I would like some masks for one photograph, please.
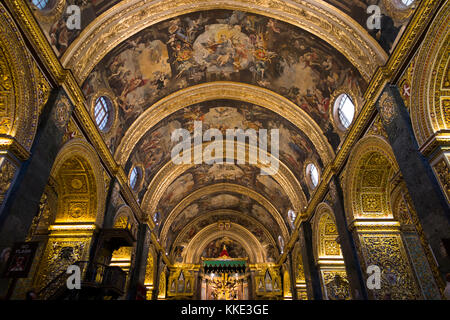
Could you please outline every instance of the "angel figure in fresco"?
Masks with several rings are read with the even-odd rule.
[[[119,98],[122,102],[125,102],[126,100],[127,95],[129,94],[138,88],[145,85],[148,81],[148,80],[142,78],[142,76],[139,76],[135,78],[130,80],[125,87],[122,92]]]
[[[62,18],[59,20],[54,24],[52,26],[49,31],[50,40],[51,44],[55,46],[60,53],[61,54],[67,49],[69,41],[69,32],[70,32],[66,25],[66,19]]]

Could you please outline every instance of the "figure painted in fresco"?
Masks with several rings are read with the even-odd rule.
[[[357,71],[343,56],[328,44],[303,30],[266,17],[237,11],[215,10],[206,12],[189,14],[168,20],[146,29],[126,40],[106,56],[92,72],[100,74],[94,78],[88,77],[84,84],[84,91],[87,96],[101,87],[112,90],[118,98],[120,125],[125,131],[142,112],[164,96],[186,87],[209,81],[227,80],[247,83],[268,88],[283,95],[302,108],[322,127],[326,128],[325,133],[333,147],[337,147],[340,140],[329,119],[330,96],[337,88],[349,87],[358,95],[365,90],[366,84]],[[191,110],[191,120],[201,120],[195,110]],[[114,151],[120,141],[116,141],[108,146]]]
[[[215,258],[219,257],[225,245],[228,253],[231,258],[241,258],[248,257],[248,255],[241,245],[237,242],[227,237],[223,237],[212,241],[207,245],[203,251],[201,256],[205,258]]]
[[[126,167],[127,171],[136,163],[142,164],[145,170],[145,177],[144,190],[153,177],[170,158],[171,151],[175,144],[170,138],[171,132],[177,128],[184,128],[193,132],[195,119],[201,120],[203,131],[213,128],[220,129],[224,135],[227,129],[240,128],[244,130],[253,129],[258,132],[260,128],[269,129],[278,129],[280,134],[279,143],[280,158],[301,181],[303,177],[303,164],[306,159],[314,159],[321,165],[321,161],[312,143],[306,135],[297,129],[289,122],[269,110],[247,103],[224,100],[217,100],[188,107],[174,113],[159,123],[144,135],[136,146]],[[245,186],[251,186],[256,184],[261,188],[275,191],[267,196],[278,204],[281,212],[287,213],[289,203],[284,201],[285,197],[281,197],[281,187],[274,187],[271,177],[263,178],[254,167],[247,165],[215,164],[211,166],[203,165],[197,165],[193,175],[182,178],[167,190],[162,200],[163,205],[170,207],[175,201],[173,197],[175,192],[180,189],[180,194],[195,190],[194,186],[201,186],[217,182],[233,181]],[[308,196],[308,189],[305,184],[302,191]],[[271,187],[264,186],[272,184]]]

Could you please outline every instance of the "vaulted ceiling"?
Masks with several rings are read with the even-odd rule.
[[[336,120],[333,104],[338,95],[345,92],[351,96],[357,111],[363,102],[363,95],[377,67],[385,63],[397,36],[413,11],[399,0],[359,1],[289,1],[218,1],[78,0],[54,0],[52,9],[39,10],[31,4],[37,19],[64,66],[72,70],[84,93],[94,120],[94,104],[99,95],[110,98],[113,106],[110,124],[102,136],[111,153],[127,175],[136,166],[142,169],[140,180],[133,192],[147,218],[157,222],[160,242],[175,262],[196,262],[195,254],[185,252],[193,243],[203,246],[197,254],[212,255],[216,246],[226,243],[239,255],[246,255],[255,260],[275,261],[293,229],[291,209],[298,217],[315,191],[305,176],[306,164],[313,163],[321,173],[336,154],[346,135]],[[235,155],[221,157],[231,163],[210,165],[202,163],[176,165],[171,160],[171,151],[176,143],[171,140],[172,131],[182,128],[189,131],[194,140],[194,121],[202,121],[202,132],[214,128],[225,134],[226,129],[279,129],[279,144],[274,145],[270,138],[267,152],[276,158],[272,151],[279,149],[278,170],[274,175],[262,175],[263,164],[237,164]],[[377,4],[383,14],[381,30],[367,30],[367,6]],[[65,24],[70,15],[64,10],[73,3],[81,8],[81,30],[69,30]],[[259,244],[259,256],[249,251],[251,246],[242,242],[246,237]]]

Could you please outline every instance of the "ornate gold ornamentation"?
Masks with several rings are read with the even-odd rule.
[[[362,208],[363,212],[381,212],[382,210],[381,200],[382,198],[380,194],[362,194]]]
[[[381,300],[389,299],[398,300],[404,300],[402,299],[414,300],[419,298],[418,286],[414,279],[400,235],[372,234],[360,234],[359,237],[361,242],[362,250],[366,266],[375,265],[379,267],[381,271],[381,289],[377,290],[373,290],[370,292],[376,300]]]
[[[53,120],[54,118],[55,123],[60,129],[65,127],[67,124],[69,120],[71,112],[71,105],[67,97],[66,96],[62,96],[55,107],[53,115]]]
[[[252,85],[227,81],[216,81],[189,87],[178,91],[160,100],[144,111],[133,123],[127,131],[121,141],[115,153],[115,158],[121,166],[125,165],[130,156],[132,151],[135,146],[147,131],[169,115],[185,107],[211,100],[226,99],[242,101],[257,105],[270,110],[291,121],[294,125],[308,136],[314,145],[324,165],[328,164],[334,156],[333,150],[325,137],[321,129],[311,117],[303,110],[292,102],[278,94],[267,89]]]
[[[351,300],[350,290],[350,285],[348,281],[347,276],[345,271],[337,271],[335,270],[331,271],[322,271],[322,277],[324,285],[325,291],[325,295],[328,300]]]
[[[81,237],[79,238],[70,238],[64,239],[54,238],[50,238],[45,249],[43,257],[40,262],[39,269],[35,278],[35,282],[34,287],[39,290],[43,288],[53,279],[63,272],[67,272],[67,267],[77,261],[84,260],[87,258],[88,254],[90,238]],[[40,297],[41,299],[45,299],[47,297]]]
[[[450,129],[450,120],[448,116],[448,106],[445,102],[449,95],[448,89],[445,86],[445,80],[448,76],[448,68],[450,52],[450,31],[448,27],[448,20],[450,16],[450,3],[446,2],[434,19],[432,26],[430,27],[419,51],[416,60],[413,75],[412,86],[415,90],[412,92],[411,101],[413,101],[410,112],[413,128],[420,147],[425,149],[422,151],[426,153],[432,152],[435,146],[428,141],[433,135],[437,135],[442,130]],[[448,145],[448,141],[443,141],[443,145]]]
[[[171,255],[173,258],[173,251],[178,245],[182,244],[183,239],[187,238],[187,235],[190,231],[193,226],[200,224],[202,224],[202,221],[208,220],[211,216],[219,214],[224,214],[228,216],[233,216],[248,220],[252,224],[256,226],[263,231],[265,239],[267,239],[267,243],[273,244],[271,246],[277,247],[276,241],[273,235],[269,232],[265,226],[255,219],[251,217],[246,215],[242,215],[242,213],[234,210],[226,209],[221,209],[203,213],[198,217],[194,219],[181,230],[178,234],[173,242],[172,246]],[[231,226],[230,222],[228,222],[228,231]],[[220,231],[224,230],[219,228]]]
[[[15,175],[17,169],[15,165],[5,158],[3,158],[3,159],[0,163],[0,203],[2,203],[10,187]]]
[[[447,197],[447,199],[450,199],[450,172],[449,168],[445,159],[443,159],[437,163],[434,167],[434,168],[443,190]]]
[[[103,220],[106,197],[104,181],[102,172],[103,168],[93,148],[85,140],[81,139],[73,138],[64,145],[57,157],[53,166],[51,175],[55,178],[58,183],[58,212],[56,222],[66,222],[74,218],[77,222],[96,222],[100,224]]]
[[[232,192],[245,195],[254,200],[269,212],[277,223],[281,230],[282,236],[286,240],[289,236],[289,234],[285,223],[282,216],[270,201],[257,192],[244,186],[228,183],[219,183],[201,188],[193,192],[179,202],[177,206],[169,213],[160,233],[161,243],[166,244],[167,236],[170,231],[170,227],[179,214],[193,202],[198,199],[206,195],[218,192]]]
[[[336,238],[338,237],[338,233],[336,225],[334,219],[334,215],[331,207],[326,203],[322,201],[317,208],[313,222],[312,229],[313,227],[313,246],[315,254],[316,261],[320,261],[330,256],[334,258],[339,257],[342,261],[341,253],[341,249],[339,244],[337,243]]]
[[[387,142],[388,140],[388,136],[384,128],[384,126],[379,115],[377,115],[374,121],[367,132],[367,135],[375,135],[380,136],[386,139]]]
[[[390,146],[385,139],[379,136],[366,136],[357,143],[350,157],[346,171],[344,197],[346,212],[348,212],[347,218],[349,222],[360,217],[370,218],[388,218],[392,217],[392,212],[390,204],[389,189],[389,182],[394,173],[399,171],[396,161]]]
[[[392,97],[386,92],[384,92],[380,99],[379,105],[380,107],[380,112],[381,116],[383,119],[387,124],[391,123],[393,119],[396,114],[395,107],[395,103]]]
[[[231,222],[231,228],[228,230],[218,230],[216,224],[212,224],[203,228],[202,230],[195,235],[186,247],[184,251],[187,253],[184,257],[183,263],[187,263],[190,264],[199,262],[202,253],[205,247],[212,241],[219,238],[227,237],[241,244],[248,255],[250,263],[262,263],[267,260],[266,257],[266,253],[262,245],[252,233],[240,225]]]
[[[146,212],[156,212],[159,201],[170,184],[185,172],[194,166],[195,161],[191,164],[183,164],[177,165],[170,161],[162,167],[154,177],[147,188],[143,198],[141,207]],[[300,212],[307,201],[306,197],[303,192],[300,183],[290,170],[284,163],[280,161],[278,172],[271,176],[283,189],[293,206],[293,210]],[[259,168],[263,168],[262,163],[257,163],[255,166]],[[248,145],[245,145],[246,154],[248,154]],[[202,147],[204,148],[207,144],[205,143]],[[237,146],[241,145],[240,143],[236,143]],[[235,152],[233,156],[237,156]]]
[[[37,79],[36,69],[36,65],[27,49],[27,48],[15,23],[2,3],[0,5],[0,28],[2,31],[0,35],[0,132],[14,138],[17,143],[26,150],[30,149],[37,128],[38,116],[41,98],[37,92],[41,78]]]
[[[69,204],[69,206],[68,213],[70,217],[77,219],[83,216],[85,212],[88,212],[88,203],[84,202],[73,202]]]

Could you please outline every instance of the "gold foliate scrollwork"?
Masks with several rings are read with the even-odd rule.
[[[16,166],[6,159],[4,158],[0,163],[0,203],[2,203],[10,187],[14,177],[17,169]]]
[[[366,266],[373,265],[380,267],[381,273],[381,288],[378,290],[372,290],[375,299],[380,300],[388,299],[401,300],[405,299],[412,300],[419,298],[418,288],[406,255],[400,235],[379,235],[361,234],[360,237],[363,253],[366,260]]]
[[[447,197],[447,199],[450,199],[450,171],[445,159],[443,159],[437,163],[434,167],[435,171],[440,182],[443,190],[445,193]]]
[[[350,300],[351,296],[350,295],[350,285],[345,271],[336,271],[323,271],[322,274],[324,285],[326,291],[326,295],[329,300]]]
[[[434,19],[431,25],[416,57],[411,86],[414,90],[411,93],[411,101],[415,101],[411,105],[410,113],[414,132],[420,146],[424,148],[423,152],[427,154],[433,151],[437,145],[426,141],[433,137],[434,140],[438,140],[437,144],[445,144],[449,141],[439,141],[436,137],[439,131],[449,129],[450,123],[448,102],[446,103],[449,93],[444,85],[448,76],[448,69],[450,50],[450,31],[448,27],[448,20],[450,16],[450,4],[447,0]]]

